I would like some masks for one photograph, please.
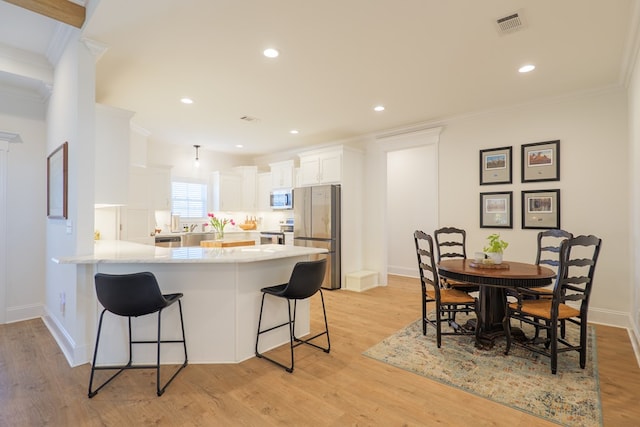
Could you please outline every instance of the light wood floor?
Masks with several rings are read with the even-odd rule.
[[[295,372],[291,375],[263,360],[253,359],[234,365],[189,365],[169,387],[162,397],[155,396],[155,375],[153,370],[126,371],[91,400],[86,397],[90,365],[70,368],[42,321],[38,319],[0,326],[0,426],[192,426],[231,425],[404,426],[432,425],[463,426],[546,426],[552,424],[518,411],[440,384],[362,356],[363,351],[404,326],[420,317],[419,286],[416,280],[392,276],[388,287],[376,288],[366,292],[325,291],[332,343],[331,354],[305,347],[297,347]],[[640,422],[640,373],[626,330],[597,325],[597,346],[604,419],[604,426],[638,426]],[[314,326],[318,324],[318,303],[312,305]]]

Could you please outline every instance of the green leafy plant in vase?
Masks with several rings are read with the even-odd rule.
[[[487,236],[488,244],[483,249],[483,250],[489,259],[492,259],[494,264],[501,264],[502,262],[503,251],[507,248],[509,244],[505,241],[501,239],[499,234],[495,233]]]

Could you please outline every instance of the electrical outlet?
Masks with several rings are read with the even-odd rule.
[[[59,294],[60,300],[60,312],[64,317],[66,305],[66,294],[67,293],[63,292]]]

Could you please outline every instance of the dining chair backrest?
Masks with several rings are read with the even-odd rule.
[[[430,286],[439,294],[440,284],[434,258],[433,247],[433,238],[419,229],[414,232],[414,240],[415,244],[420,277],[421,281],[421,285],[424,293]]]
[[[573,238],[573,234],[567,231],[558,229],[553,229],[539,232],[537,238],[537,246],[536,265],[541,265],[551,267],[555,272],[559,265],[560,244],[565,240]]]
[[[466,232],[465,230],[453,227],[443,227],[434,231],[434,235],[438,252],[437,258],[439,263],[443,258],[456,259],[466,259]]]
[[[594,277],[595,269],[601,246],[601,239],[592,235],[587,236],[580,236],[568,239],[563,241],[560,248],[560,261],[554,289],[553,305],[557,307],[559,303],[564,303],[567,301],[581,301],[581,307],[580,311],[586,315],[587,310]]]

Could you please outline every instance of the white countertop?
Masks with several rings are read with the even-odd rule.
[[[153,236],[158,237],[172,237],[193,234],[209,234],[215,236],[216,233],[211,231],[206,231],[204,232],[199,230],[195,230],[192,232],[187,232],[183,231],[175,232],[164,232],[158,233]],[[230,234],[253,233],[259,233],[265,230],[255,230],[229,229],[225,229],[225,235]]]
[[[298,246],[272,244],[223,248],[214,248],[192,247],[169,248],[159,247],[118,240],[111,241],[107,240],[100,240],[95,242],[94,254],[90,255],[52,258],[53,262],[60,264],[134,263],[245,263],[325,253],[329,251],[323,249]]]

